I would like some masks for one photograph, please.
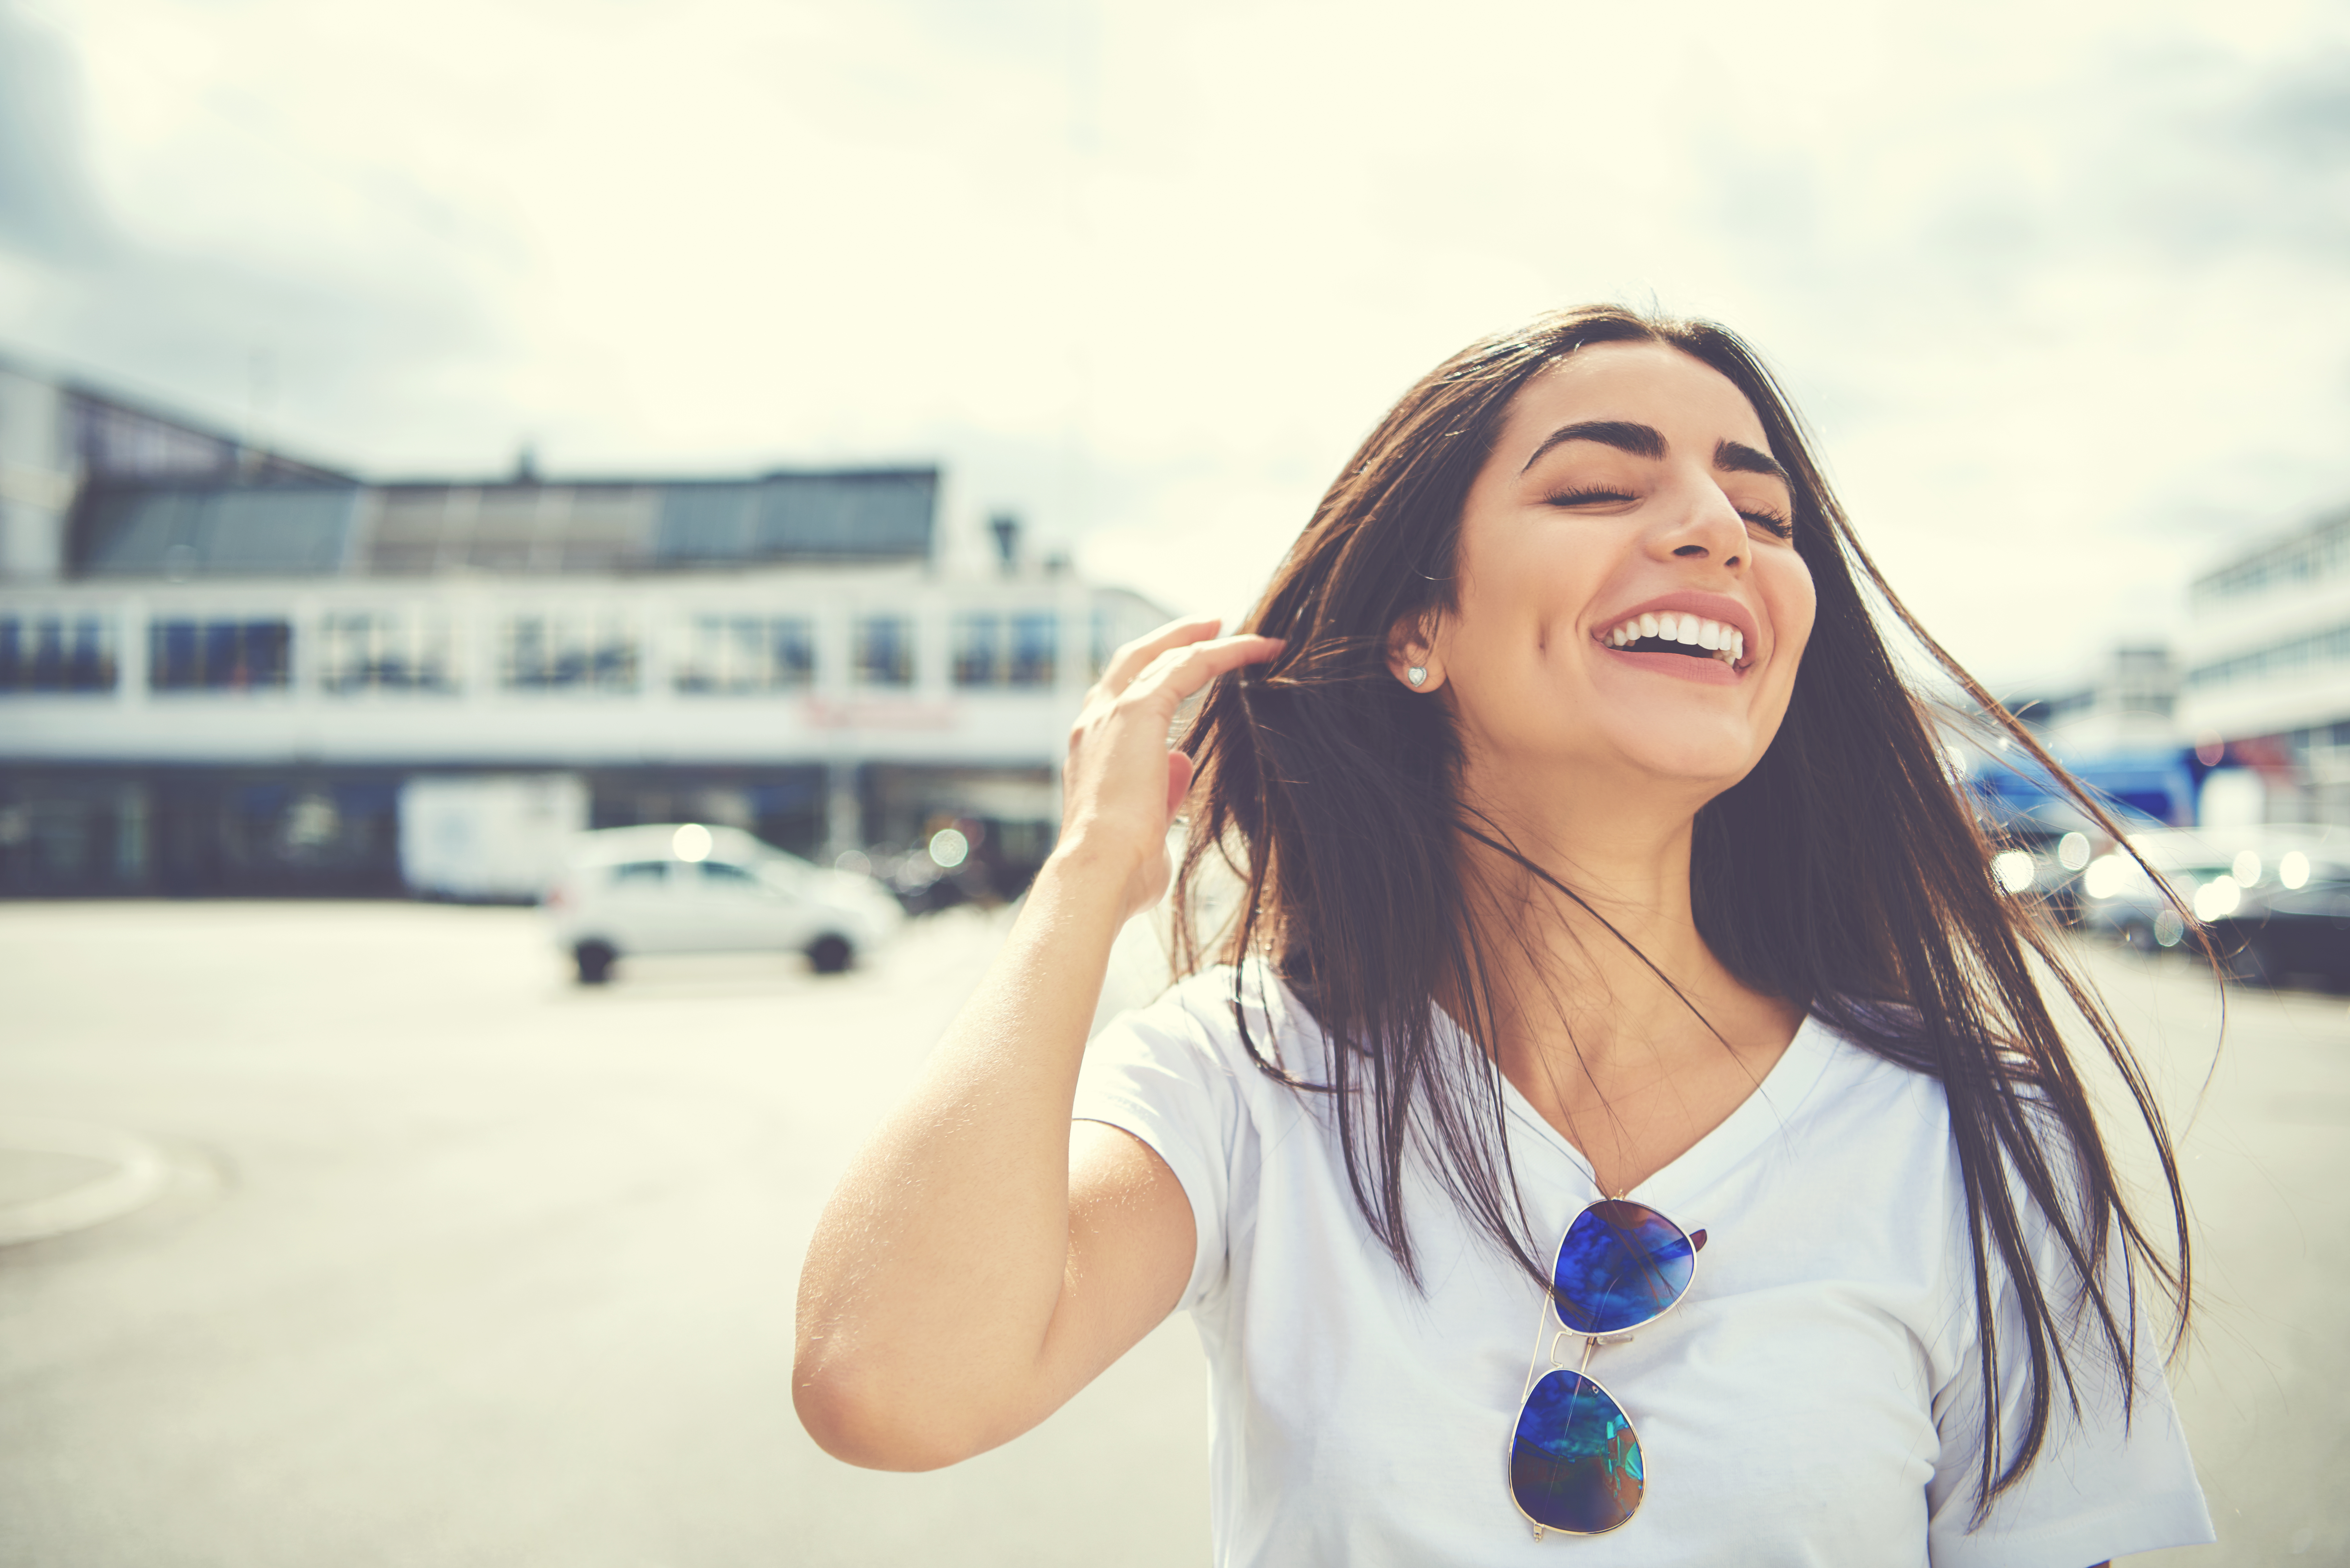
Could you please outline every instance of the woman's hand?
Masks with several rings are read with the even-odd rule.
[[[1169,748],[1170,732],[1179,706],[1220,674],[1274,657],[1285,644],[1280,639],[1250,634],[1216,638],[1217,618],[1197,618],[1174,622],[1119,649],[1088,695],[1072,732],[1064,779],[1065,819],[1054,859],[1116,880],[1122,890],[1119,922],[1155,904],[1170,879],[1166,836],[1193,776],[1191,759]]]

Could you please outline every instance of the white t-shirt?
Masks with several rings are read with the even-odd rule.
[[[2094,1345],[2075,1360],[2084,1402],[2076,1422],[2058,1391],[2040,1459],[1970,1533],[1981,1391],[1963,1191],[1939,1087],[1808,1021],[1762,1085],[1728,1120],[1628,1196],[1708,1236],[1689,1295],[1630,1342],[1599,1346],[1588,1367],[1632,1418],[1642,1448],[1646,1499],[1629,1523],[1602,1537],[1535,1536],[1508,1494],[1507,1452],[1546,1304],[1540,1288],[1423,1181],[1407,1199],[1425,1288],[1415,1291],[1366,1227],[1343,1168],[1327,1096],[1287,1089],[1248,1061],[1230,1009],[1230,970],[1198,976],[1113,1023],[1089,1046],[1074,1114],[1128,1130],[1162,1156],[1188,1194],[1197,1225],[1197,1259],[1180,1305],[1192,1313],[1211,1366],[1213,1538],[1219,1564],[1565,1564],[1584,1568],[1704,1563],[2087,1568],[2112,1556],[2215,1538],[2149,1334],[2141,1334],[2141,1385],[2126,1434],[2117,1379]],[[1599,1197],[1580,1155],[1505,1083],[1510,1148],[1545,1261],[1573,1216]],[[1252,1028],[1268,1054],[1310,1082],[1324,1082],[1321,1033],[1285,987],[1252,981]],[[2019,1334],[2001,1361],[2006,1441],[2022,1431],[2028,1361]]]

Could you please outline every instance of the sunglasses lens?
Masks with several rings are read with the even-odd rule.
[[[1559,1317],[1566,1326],[1585,1335],[1619,1333],[1650,1321],[1670,1307],[1686,1291],[1693,1276],[1695,1249],[1687,1232],[1644,1205],[1620,1200],[1606,1200],[1590,1205],[1571,1225],[1558,1252],[1554,1275]]]
[[[1640,1505],[1643,1490],[1640,1448],[1629,1421],[1603,1387],[1573,1371],[1557,1368],[1545,1375],[1531,1392],[1519,1417],[1512,1451],[1512,1489],[1520,1508],[1536,1523],[1564,1532],[1592,1535],[1612,1530],[1627,1521]]]

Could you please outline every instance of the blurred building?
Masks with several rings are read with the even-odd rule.
[[[974,842],[974,857],[1016,882],[1043,857],[1057,817],[1055,765],[1080,697],[1107,650],[1162,618],[1139,596],[1084,585],[1060,561],[1029,559],[1014,519],[996,519],[989,566],[956,573],[939,550],[939,471],[928,466],[644,480],[367,483],[54,378],[0,365],[0,893],[390,893],[401,885],[399,801],[413,780],[539,781],[547,801],[583,801],[588,826],[691,819],[738,826],[804,855],[916,843],[951,819]]]
[[[2197,576],[2191,584],[2178,724],[2206,762],[2248,770],[2242,782],[2258,778],[2259,811],[2268,821],[2350,824],[2350,510],[2345,508],[2248,549]]]
[[[2180,679],[2171,650],[2162,644],[2132,644],[2112,649],[2084,678],[2006,692],[2003,702],[2072,773],[2114,805],[2161,823],[2182,826],[2194,822],[2199,771],[2180,738],[2175,716]],[[1995,739],[1987,751],[1976,746],[1968,768],[1977,792],[2010,815],[2026,812],[2055,813],[2049,820],[2071,822],[2074,815],[2052,780],[2020,752]]]
[[[2035,730],[2045,743],[2070,753],[2097,755],[2119,752],[2172,752],[2180,744],[2175,714],[2180,682],[2172,653],[2167,644],[2123,645],[2111,650],[2085,680],[2013,693],[2006,700],[2010,710]]]

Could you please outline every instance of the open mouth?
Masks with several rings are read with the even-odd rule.
[[[1735,670],[1745,662],[1745,636],[1737,627],[1691,615],[1674,612],[1648,612],[1627,619],[1602,636],[1605,645],[1621,651],[1667,653],[1721,662]]]

